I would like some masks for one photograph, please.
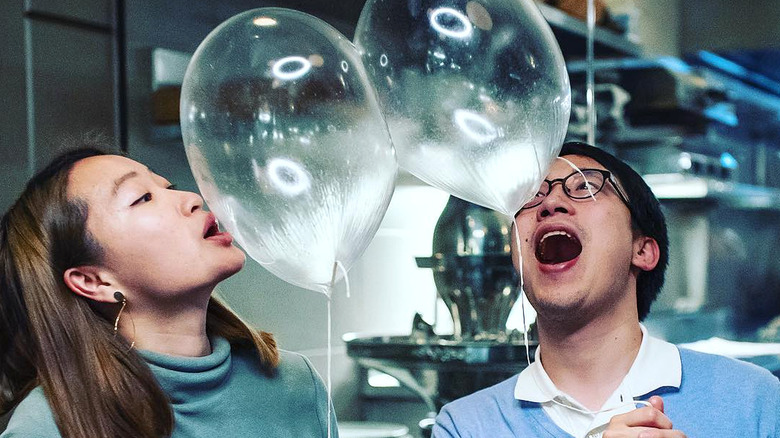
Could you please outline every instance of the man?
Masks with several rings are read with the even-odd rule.
[[[536,310],[539,344],[533,364],[509,380],[445,405],[437,418],[433,437],[600,437],[780,437],[780,381],[762,368],[732,359],[685,350],[648,335],[641,323],[661,288],[668,257],[668,241],[665,221],[658,202],[640,176],[624,163],[600,149],[580,143],[566,143],[537,194],[514,217],[520,240],[513,244],[515,267],[522,270],[526,295]]]

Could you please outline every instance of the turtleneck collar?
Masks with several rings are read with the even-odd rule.
[[[220,337],[210,338],[212,353],[206,356],[198,357],[190,357],[172,356],[145,350],[138,350],[139,355],[145,359],[159,382],[164,392],[168,394],[172,404],[192,403],[209,397],[210,392],[221,385],[230,375],[232,367],[230,343],[225,339]]]

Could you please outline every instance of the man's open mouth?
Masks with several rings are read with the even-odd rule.
[[[555,230],[543,234],[537,243],[535,254],[538,261],[543,264],[557,264],[566,262],[574,259],[579,256],[582,251],[582,245],[577,237],[572,235],[565,231],[561,230]]]

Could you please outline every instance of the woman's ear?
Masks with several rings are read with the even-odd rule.
[[[649,271],[655,268],[660,258],[660,249],[656,240],[650,237],[643,236],[639,236],[634,239],[633,248],[634,250],[632,260],[632,265],[644,271]]]
[[[117,302],[113,295],[116,290],[105,278],[97,267],[89,266],[81,266],[67,269],[63,275],[63,279],[66,285],[76,294],[97,302]]]

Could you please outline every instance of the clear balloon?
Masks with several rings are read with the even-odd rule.
[[[183,83],[180,109],[183,138],[190,167],[208,206],[246,252],[274,274],[291,284],[326,293],[365,250],[378,228],[393,194],[397,169],[395,151],[371,83],[353,44],[330,25],[308,14],[281,8],[260,8],[236,15],[211,32],[198,48],[188,66]]]
[[[534,194],[552,161],[559,151],[566,132],[571,104],[570,87],[563,57],[551,29],[532,0],[367,0],[356,28],[355,41],[379,95],[401,166],[420,179],[455,196],[511,216]]]

